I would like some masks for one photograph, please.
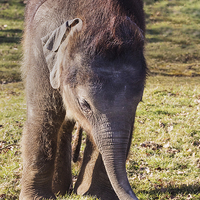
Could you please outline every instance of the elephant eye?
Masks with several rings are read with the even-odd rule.
[[[81,109],[84,113],[88,113],[91,112],[91,108],[89,104],[85,99],[81,99],[80,101],[79,99],[79,104],[81,108]]]

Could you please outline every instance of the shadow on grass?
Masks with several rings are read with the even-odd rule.
[[[200,185],[196,184],[188,185],[183,185],[185,184],[177,186],[162,187],[158,189],[150,190],[151,191],[141,190],[137,192],[139,193],[148,194],[152,196],[155,196],[156,193],[158,195],[163,194],[170,194],[172,196],[176,196],[180,194],[189,195],[189,194],[194,195],[196,195],[200,193]]]
[[[156,43],[163,42],[163,40],[158,38],[147,38],[146,41],[147,39],[147,43]]]
[[[0,5],[3,4],[15,5],[16,6],[25,7],[25,4],[23,0],[19,1],[7,0],[0,0]]]
[[[20,22],[24,20],[24,16],[23,15],[19,15],[15,14],[14,16],[10,16],[3,14],[0,13],[0,18],[8,20],[11,20]]]
[[[7,33],[5,32],[14,33],[22,33],[22,30],[20,29],[10,29],[6,30],[1,30],[0,32],[1,32],[5,33],[3,32]]]
[[[22,81],[21,74],[20,72],[15,70],[12,72],[4,72],[0,70],[0,84],[4,83],[3,84],[9,83]]]
[[[2,33],[2,36],[0,36],[0,44],[3,43],[15,43],[19,44],[21,42],[21,38],[22,30],[20,29],[11,29],[7,30],[1,30],[0,33]],[[14,34],[19,34],[19,36],[18,36]]]
[[[22,38],[20,37],[12,37],[0,36],[0,44],[5,43],[15,43],[20,44]]]
[[[172,73],[168,72],[170,73],[166,72],[167,73],[163,72],[156,72],[152,71],[148,73],[152,76],[161,75],[162,76],[175,77],[173,76],[180,77],[200,77],[200,74],[198,73],[184,74],[179,72],[175,73],[177,72],[170,72]]]

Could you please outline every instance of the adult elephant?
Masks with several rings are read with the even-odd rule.
[[[79,194],[91,194],[106,200],[112,199],[129,200],[137,198],[131,188],[127,177],[125,164],[131,141],[136,108],[142,98],[147,69],[143,52],[145,27],[144,23],[143,2],[139,0],[58,0],[29,0],[26,8],[24,42],[24,58],[23,73],[26,87],[27,105],[27,119],[22,137],[23,167],[22,187],[19,199],[34,199],[55,198],[56,193],[64,194],[70,191],[72,186],[71,163],[71,139],[75,121],[88,133],[82,167],[74,190]]]

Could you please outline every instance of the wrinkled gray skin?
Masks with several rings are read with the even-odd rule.
[[[72,132],[76,121],[87,132],[88,136],[81,170],[74,189],[77,194],[88,194],[95,195],[103,200],[136,200],[137,198],[131,188],[127,177],[125,165],[131,142],[135,114],[137,106],[142,97],[144,87],[146,68],[143,52],[143,48],[138,47],[129,51],[129,47],[119,53],[110,47],[107,51],[86,50],[89,43],[93,36],[86,38],[85,34],[99,25],[100,26],[103,21],[94,22],[95,26],[90,27],[88,6],[93,5],[90,11],[94,10],[94,2],[100,2],[96,9],[101,19],[100,12],[107,8],[105,2],[112,4],[115,0],[104,1],[92,1],[84,2],[62,0],[58,1],[48,0],[30,0],[26,12],[26,27],[24,37],[24,47],[25,51],[23,72],[26,86],[27,102],[27,121],[24,129],[22,142],[23,168],[22,187],[20,195],[20,200],[55,198],[56,193],[64,194],[72,190],[71,159],[71,148]],[[128,24],[136,29],[132,34],[143,40],[142,26],[131,21],[134,17],[124,17],[124,24],[120,22],[124,28]],[[110,10],[114,17],[110,19],[105,17],[105,21],[111,21],[109,27],[115,24],[115,15],[121,15]],[[116,29],[125,35],[131,33],[123,29]],[[134,1],[140,6],[142,5],[141,1]],[[101,31],[105,28],[102,24]],[[97,48],[94,43],[93,48]]]

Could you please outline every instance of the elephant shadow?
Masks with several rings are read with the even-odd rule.
[[[192,184],[188,185],[184,184],[180,184],[180,185],[173,186],[171,185],[167,187],[162,187],[154,189],[148,191],[146,190],[142,190],[138,191],[138,193],[149,194],[149,196],[154,196],[155,199],[155,193],[156,195],[156,196],[164,194],[166,194],[166,198],[168,198],[172,199],[179,195],[179,194],[190,195],[192,196],[200,193],[200,184]]]

